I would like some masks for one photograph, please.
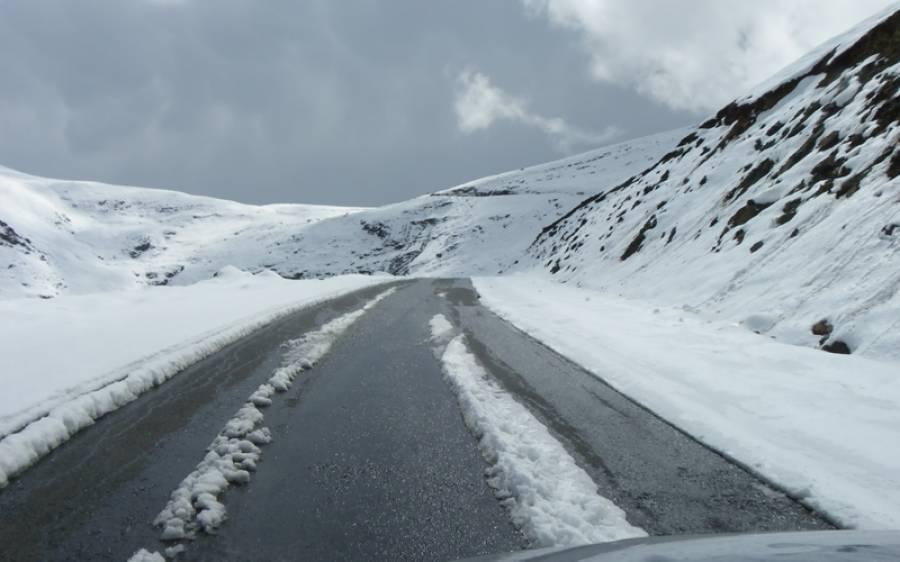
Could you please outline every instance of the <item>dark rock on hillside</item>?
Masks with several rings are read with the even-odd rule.
[[[811,329],[813,335],[820,336],[828,336],[832,333],[833,329],[832,325],[827,319],[823,319],[814,324]]]
[[[29,238],[20,235],[14,228],[4,221],[0,220],[0,245],[4,245],[10,247],[18,246],[22,248],[27,252],[35,251]]]
[[[845,342],[838,340],[827,344],[822,347],[822,350],[829,353],[845,355],[850,355],[852,352],[849,346]]]

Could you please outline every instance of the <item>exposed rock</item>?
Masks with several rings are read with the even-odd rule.
[[[833,342],[831,342],[821,347],[821,349],[829,353],[847,355],[851,355],[851,350],[849,346],[844,342],[840,340],[836,340]]]
[[[640,230],[637,235],[628,246],[619,260],[624,261],[641,250],[644,241],[646,236],[647,232],[653,229],[657,226],[657,220],[655,215],[652,215],[647,221]]]
[[[764,204],[757,203],[751,199],[729,219],[728,226],[729,229],[734,227],[743,225],[745,224],[771,205],[770,203]]]
[[[889,166],[887,170],[887,175],[890,179],[894,179],[900,175],[900,150],[896,150],[893,155],[890,161]]]
[[[782,210],[782,214],[775,221],[777,225],[783,225],[791,221],[796,215],[798,209],[802,202],[802,199],[796,198],[786,203]]]
[[[34,249],[30,239],[21,235],[12,227],[4,221],[0,220],[0,245],[5,245],[10,247],[19,246],[29,251],[33,251]]]
[[[154,247],[149,240],[145,240],[134,247],[129,253],[130,257],[136,259]]]
[[[833,325],[826,319],[822,319],[814,324],[811,328],[812,334],[818,336],[829,336],[833,331]]]
[[[840,133],[837,131],[833,131],[820,139],[817,148],[821,151],[826,151],[832,149],[840,143],[841,139]]]
[[[810,173],[813,185],[826,180],[832,180],[850,175],[850,169],[845,166],[846,158],[837,157],[836,151],[827,156],[827,157],[814,166]]]
[[[725,196],[725,201],[728,202],[733,200],[743,194],[751,187],[771,172],[776,162],[771,159],[767,158],[761,162],[755,167],[751,169],[738,185]]]

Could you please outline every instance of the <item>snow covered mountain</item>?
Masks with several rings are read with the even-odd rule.
[[[230,264],[253,273],[270,269],[288,278],[320,277],[344,273],[384,271],[399,274],[465,275],[472,273],[496,273],[501,263],[509,264],[522,255],[540,228],[560,217],[583,198],[650,165],[680,136],[676,131],[593,151],[568,159],[487,178],[394,205],[373,209],[288,205],[253,206],[170,191],[42,179],[0,167],[0,297],[52,297],[62,294],[88,293],[149,285],[184,285],[207,279]]]
[[[660,157],[683,132],[669,132],[603,148],[554,162],[488,177],[400,203],[317,223],[290,240],[283,249],[282,261],[272,264],[283,274],[307,277],[342,273],[383,271],[399,275],[406,274],[444,276],[493,275],[522,258],[539,229],[559,218],[580,201],[607,185],[614,184],[643,169]]]
[[[699,126],[615,145],[547,164],[501,174],[374,210],[296,205],[253,206],[165,191],[43,179],[0,168],[0,299],[98,292],[150,285],[185,285],[210,278],[228,264],[252,272],[272,270],[289,279],[382,271],[402,275],[458,276],[536,273],[561,281],[699,311],[793,343],[883,357],[900,357],[900,270],[897,252],[900,245],[900,161],[898,115],[900,111],[900,14],[895,7],[824,45]]]
[[[97,183],[48,180],[0,168],[0,294],[4,298],[23,296],[53,297],[65,293],[90,293],[146,285],[165,285],[176,280],[182,284],[208,279],[224,266],[254,264],[259,258],[260,248],[279,244],[287,232],[297,232],[315,221],[356,212],[360,209],[303,205],[277,205],[258,207],[169,191],[106,185]]]
[[[660,302],[687,305],[708,314],[743,322],[749,328],[795,344],[816,345],[833,352],[862,352],[881,357],[900,355],[900,125],[900,13],[897,6],[816,50],[745,97],[733,102],[687,135],[652,167],[583,201],[563,218],[545,228],[528,251],[533,261],[521,268],[537,263],[557,279]]]

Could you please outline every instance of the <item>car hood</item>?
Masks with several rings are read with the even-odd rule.
[[[473,558],[466,562],[719,562],[758,562],[763,561],[802,562],[863,561],[900,560],[900,531],[821,531],[816,532],[775,533],[744,535],[721,535],[662,537],[634,539],[567,549],[547,549]]]

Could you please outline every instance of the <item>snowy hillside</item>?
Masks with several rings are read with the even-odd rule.
[[[150,285],[187,284],[212,277],[221,268],[232,263],[254,265],[265,259],[265,248],[280,244],[287,230],[294,233],[319,220],[359,211],[354,209],[305,205],[276,205],[257,207],[169,191],[105,185],[100,183],[57,181],[31,176],[0,167],[0,297],[38,296],[47,298],[66,293],[89,293]]]
[[[837,353],[856,352],[879,357],[900,357],[900,125],[900,15],[897,6],[815,51],[746,97],[733,102],[686,136],[652,167],[585,200],[565,217],[544,229],[529,251],[531,258],[520,270],[537,264],[559,280],[670,305],[683,305],[708,315],[741,322],[748,328],[790,343],[817,346]]]
[[[222,268],[231,264],[247,271],[273,270],[288,278],[320,277],[344,273],[387,271],[394,273],[465,275],[471,272],[496,273],[499,263],[510,263],[522,255],[541,227],[553,221],[585,197],[646,167],[664,153],[680,134],[667,133],[589,152],[569,159],[483,179],[455,188],[378,209],[286,205],[254,206],[167,191],[43,179],[0,168],[0,288],[0,298],[40,297],[99,292],[146,285],[184,285],[210,278]]]
[[[279,272],[307,277],[332,274],[383,271],[400,275],[468,276],[478,274],[496,274],[522,257],[536,234],[545,225],[557,219],[584,198],[643,169],[661,156],[684,131],[675,131],[652,136],[603,148],[554,162],[485,178],[407,201],[315,224],[286,243],[284,261],[273,264]]]

